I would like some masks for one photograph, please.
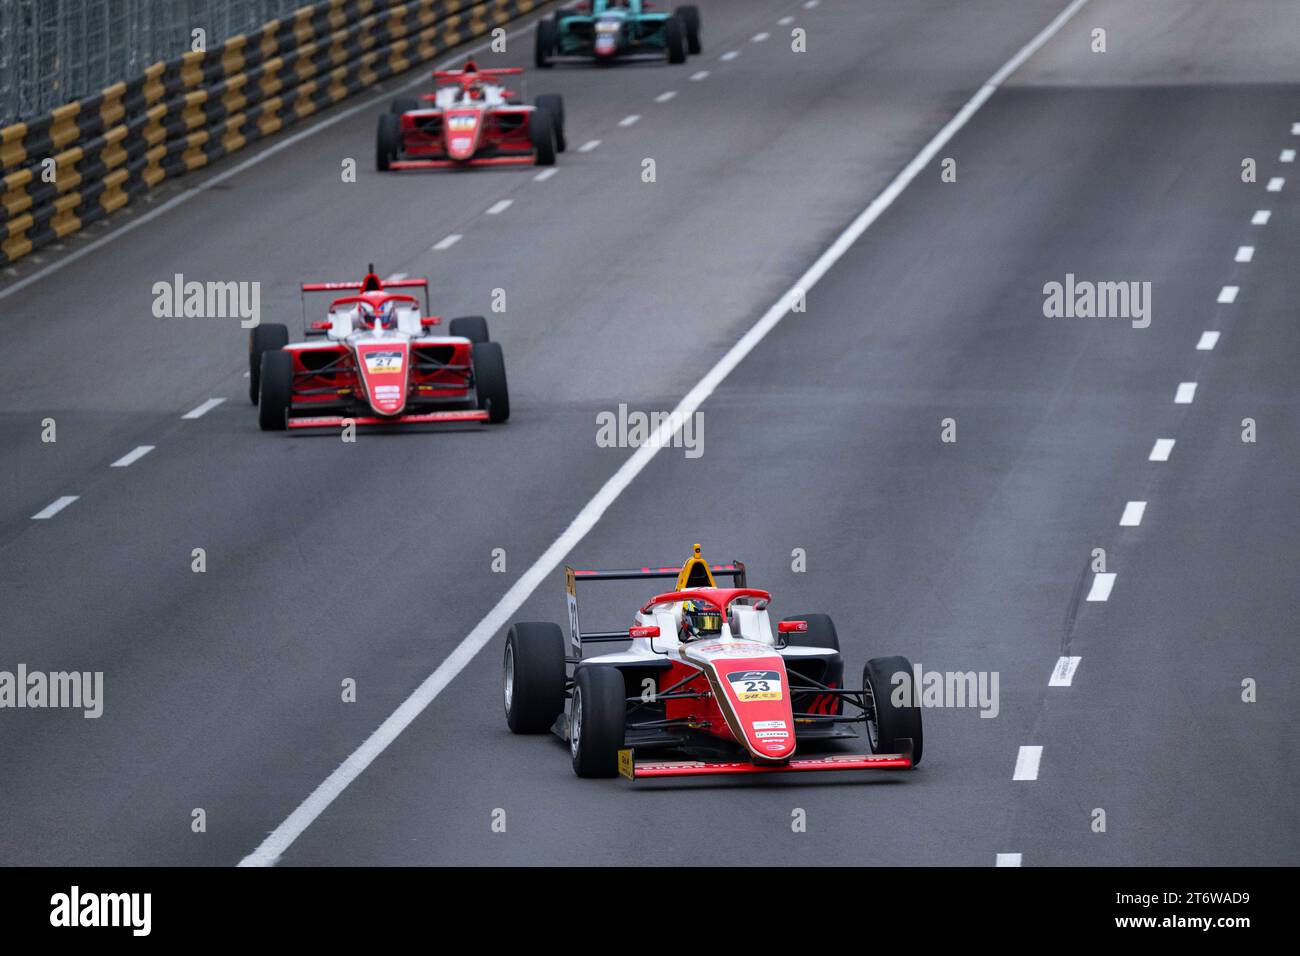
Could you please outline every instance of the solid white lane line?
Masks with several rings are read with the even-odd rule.
[[[1128,501],[1118,524],[1123,527],[1131,527],[1140,526],[1147,505],[1147,501]]]
[[[1037,780],[1043,747],[1036,745],[1023,745],[1019,749],[1012,780],[1019,781],[1032,781]]]
[[[710,74],[708,70],[700,70],[690,76],[688,80],[695,81],[700,81],[707,78]]]
[[[32,516],[32,520],[45,520],[52,517],[72,503],[79,499],[78,495],[60,497],[40,511]]]
[[[728,51],[720,57],[720,61],[730,61],[736,59],[740,55],[738,51]]]
[[[558,172],[558,168],[554,167],[550,167],[536,174],[532,179],[536,182],[544,182],[553,176]]]
[[[1193,402],[1197,386],[1197,382],[1182,382],[1177,386],[1174,402],[1177,404],[1190,404]]]
[[[627,116],[620,120],[618,125],[625,128],[633,125],[639,121],[641,117],[639,114],[633,114]]]
[[[677,95],[677,91],[671,90],[660,94],[655,97],[655,103],[665,103],[673,99]]]
[[[761,32],[751,37],[751,42],[758,43],[764,42],[770,38],[770,34],[766,32]]]
[[[1296,150],[1292,149],[1283,149],[1279,156],[1279,162],[1284,163],[1293,163],[1296,158]]]
[[[1234,285],[1227,285],[1222,287],[1216,301],[1220,304],[1230,304],[1236,301],[1239,291],[1239,287]]]
[[[194,420],[201,417],[211,410],[224,402],[226,398],[210,398],[182,416],[182,420]]]
[[[502,199],[494,204],[486,210],[485,214],[493,216],[501,214],[513,204],[513,199]]]
[[[432,251],[444,251],[452,247],[463,238],[462,234],[450,234],[437,242],[432,247]]]
[[[1197,350],[1213,350],[1219,339],[1220,335],[1219,331],[1203,331],[1196,346]]]
[[[995,867],[1021,867],[1022,863],[1022,853],[1000,852],[996,854]]]
[[[1117,574],[1113,572],[1099,572],[1094,575],[1092,584],[1086,600],[1090,602],[1104,602],[1108,600],[1116,578]]]
[[[1271,217],[1271,210],[1257,210],[1252,217],[1251,224],[1256,225],[1266,225]]]
[[[1239,246],[1235,255],[1234,261],[1241,263],[1247,263],[1252,261],[1255,250],[1255,246]]]
[[[640,444],[579,512],[562,534],[546,549],[434,671],[249,855],[241,861],[240,866],[273,865],[282,854],[387,747],[410,725],[489,642],[495,640],[521,606],[593,528],[608,509],[672,437],[670,422],[686,422],[728,376],[807,294],[923,171],[1009,76],[1052,37],[1087,1],[1074,1],[1010,59],[972,97],[870,203],[800,277],[722,357],[684,397],[646,441]]]
[[[1061,656],[1049,679],[1049,686],[1056,687],[1063,686],[1067,687],[1072,685],[1073,677],[1081,660],[1080,656]]]
[[[1164,462],[1168,460],[1175,444],[1175,439],[1169,438],[1160,438],[1155,441],[1149,456],[1150,461]]]
[[[1280,192],[1286,180],[1282,177],[1272,177],[1267,184],[1266,191],[1271,192]]]
[[[133,450],[112,463],[111,467],[127,467],[153,450],[157,446],[147,445],[143,445],[137,447]]]
[[[601,144],[600,140],[596,139],[587,141],[578,148],[578,152],[585,153],[591,152]]]

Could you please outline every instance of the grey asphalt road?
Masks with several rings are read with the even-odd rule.
[[[929,710],[925,764],[909,776],[643,786],[576,780],[558,741],[510,736],[499,711],[499,643],[484,651],[287,852],[285,863],[969,863],[1020,852],[1025,863],[1294,863],[1297,855],[1294,625],[1297,560],[1294,279],[1295,182],[1268,193],[1283,149],[1296,147],[1293,69],[1273,38],[1297,19],[1284,4],[1252,3],[1249,20],[1200,2],[1090,3],[943,150],[956,161],[956,183],[928,169],[705,404],[703,457],[662,451],[573,553],[584,566],[681,560],[695,540],[715,559],[743,558],[783,613],[822,609],[836,617],[850,668],[877,654],[905,653],[928,669],[998,673],[999,711]],[[629,454],[594,444],[597,411],[670,408],[987,78],[1064,7],[1064,3],[709,3],[705,55],[683,67],[577,68],[530,76],[530,91],[566,95],[571,150],[545,183],[530,170],[381,177],[368,171],[374,110],[341,121],[0,303],[12,345],[1,353],[0,666],[105,671],[105,716],[6,710],[0,741],[0,861],[16,864],[133,863],[232,864],[250,851],[435,668]],[[509,310],[490,319],[507,357],[515,416],[505,428],[338,439],[261,435],[243,393],[243,335],[233,321],[152,319],[152,283],[171,277],[260,280],[266,313],[296,316],[298,279],[350,276],[372,259],[381,271],[431,275],[441,313],[487,312],[493,289],[505,289]],[[1066,277],[1152,282],[1152,323],[1043,317],[1043,284]],[[563,597],[556,579],[525,602],[520,619],[561,619]],[[1095,547],[1117,576],[1108,602],[1086,602]],[[1038,780],[1011,780],[1020,746],[1043,747]],[[606,619],[617,625],[643,594],[612,589]],[[1060,656],[1082,658],[1070,688],[1047,686]],[[28,517],[65,493],[82,497],[48,522]],[[140,443],[158,447],[125,470],[107,465]],[[1148,502],[1140,527],[1118,526],[1128,500]],[[1108,53],[1081,55],[1098,25],[1107,29]],[[212,396],[228,400],[194,422],[179,416]],[[1160,437],[1177,439],[1168,462],[1146,460]],[[789,52],[791,27],[809,30],[809,53]],[[58,443],[39,442],[42,418],[59,421]],[[1179,382],[1198,382],[1191,405],[1173,403]],[[345,157],[361,161],[359,182],[340,182]],[[526,62],[523,39],[491,62]],[[1239,181],[1246,156],[1259,160],[1259,182]],[[791,573],[792,549],[807,551],[808,573]],[[656,159],[657,183],[640,182],[643,159]],[[1244,417],[1257,421],[1258,441],[1239,440]],[[957,442],[940,441],[942,419],[956,420]],[[1195,348],[1204,330],[1221,332],[1214,350]],[[807,833],[790,832],[795,808],[807,811]],[[343,680],[356,680],[357,703],[339,700]],[[1245,679],[1258,681],[1257,703],[1240,700]],[[190,831],[194,808],[206,811],[207,833]]]

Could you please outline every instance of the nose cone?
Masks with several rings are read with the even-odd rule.
[[[458,110],[447,112],[444,118],[445,130],[445,145],[449,157],[454,160],[466,160],[472,157],[476,151],[481,127],[481,113],[477,110]]]

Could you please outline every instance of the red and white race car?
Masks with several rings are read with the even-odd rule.
[[[428,279],[411,279],[383,282],[372,267],[360,282],[320,282],[301,285],[305,323],[307,293],[354,293],[333,299],[324,319],[306,324],[307,341],[289,343],[286,325],[263,323],[251,329],[249,356],[250,399],[259,406],[259,426],[264,430],[338,427],[349,422],[358,425],[452,422],[505,422],[510,412],[502,346],[490,340],[485,317],[469,316],[451,319],[447,335],[437,331],[441,318],[429,316]],[[423,288],[424,308],[415,296],[395,290]]]
[[[465,166],[517,165],[553,165],[557,153],[566,151],[563,99],[554,93],[538,96],[533,106],[526,105],[518,94],[496,81],[501,77],[523,73],[522,68],[479,69],[471,59],[462,70],[434,72],[435,91],[418,99],[400,98],[393,101],[389,112],[379,118],[376,142],[376,164],[378,171]]]
[[[524,621],[509,628],[504,655],[504,702],[508,727],[517,734],[553,732],[568,742],[575,772],[584,778],[622,775],[631,779],[696,775],[912,768],[920,762],[923,743],[920,704],[894,698],[893,676],[912,673],[912,664],[900,655],[867,661],[861,687],[845,688],[836,628],[825,614],[803,614],[780,621],[774,631],[768,616],[769,592],[747,587],[744,564],[707,565],[697,544],[683,567],[600,571],[566,570],[571,655],[559,625]],[[577,599],[578,582],[676,578],[674,590],[655,595],[640,608],[630,629],[596,632],[580,630]],[[864,725],[871,753],[856,754],[827,750],[829,742],[858,736],[852,725]],[[631,646],[615,653],[583,658],[583,647],[594,642],[628,642]],[[668,752],[668,759],[641,759],[646,752]],[[732,578],[733,587],[717,587],[714,576]],[[815,747],[824,751],[807,757],[796,751]]]

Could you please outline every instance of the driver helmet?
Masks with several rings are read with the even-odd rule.
[[[688,642],[710,637],[716,637],[721,633],[722,619],[721,611],[712,605],[687,599],[682,606],[682,616],[679,637],[681,641]]]

